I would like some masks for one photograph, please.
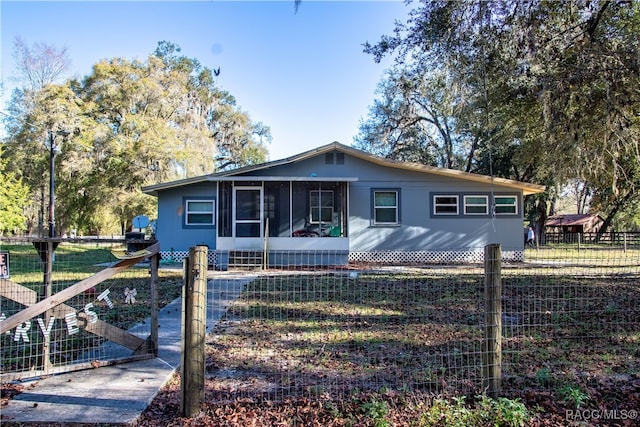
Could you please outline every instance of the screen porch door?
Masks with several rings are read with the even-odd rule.
[[[238,248],[260,248],[263,231],[263,200],[261,187],[235,187],[233,204],[234,214],[234,226],[233,224],[234,235]]]

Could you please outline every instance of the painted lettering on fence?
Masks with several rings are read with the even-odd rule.
[[[9,259],[9,252],[0,252],[0,279],[6,279],[10,278]]]
[[[78,310],[67,313],[62,320],[53,316],[49,317],[47,325],[41,317],[35,320],[44,339],[48,340],[55,324],[56,320],[64,321],[68,334],[73,335],[79,333],[81,326],[78,321],[78,313],[84,312],[85,316],[83,316],[86,320],[88,324],[96,324],[99,318],[97,313],[94,309],[94,303],[87,303],[84,307]],[[13,336],[13,341],[17,342],[21,341],[26,343],[31,341],[28,334],[32,327],[32,319],[17,326],[14,331]],[[108,296],[110,292],[108,288],[96,298],[99,301],[104,301],[110,309],[115,306]],[[6,316],[3,312],[0,316],[0,321],[6,320]],[[4,333],[10,335],[12,331],[8,331]]]

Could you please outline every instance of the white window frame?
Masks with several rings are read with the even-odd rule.
[[[518,215],[518,196],[515,194],[511,195],[494,195],[494,207],[496,215]],[[513,207],[513,212],[497,212],[498,205],[504,207],[506,206]],[[498,204],[497,199],[508,199],[510,198],[514,199],[513,204]]]
[[[196,226],[208,226],[215,225],[215,200],[211,199],[189,199],[185,201],[185,225]],[[196,214],[200,215],[204,214],[211,215],[211,222],[189,222],[190,215],[196,215]],[[211,211],[199,210],[190,210],[190,203],[210,203],[211,207]]]
[[[310,194],[309,205],[310,203],[309,219],[311,224],[325,224],[333,222],[334,202],[334,190],[310,190]],[[327,221],[322,221],[322,211],[331,209],[331,220]],[[318,205],[316,206],[312,203],[313,197],[311,197],[314,193],[318,193]],[[318,220],[313,220],[313,214],[314,208],[318,213]],[[327,199],[330,200],[330,206],[323,205],[323,201]]]
[[[373,209],[373,216],[372,220],[374,225],[399,225],[399,191],[395,189],[376,189],[372,190],[373,200],[372,199]],[[380,206],[376,205],[376,193],[395,193],[395,206]],[[376,216],[377,209],[395,209],[395,219],[393,222],[385,221],[377,221],[377,214]]]
[[[433,195],[433,216],[455,216],[459,215],[459,195],[449,194],[440,194],[436,195]],[[455,198],[455,212],[438,212],[437,210],[439,206],[448,206],[446,207],[454,206],[454,204],[448,203],[446,204],[442,203],[438,203],[438,198]]]
[[[489,197],[486,195],[464,195],[463,199],[464,201],[464,215],[482,215],[486,216],[489,212]],[[484,208],[483,212],[469,212],[468,209],[472,207],[482,207]],[[478,199],[483,199],[484,203],[480,204],[476,203],[471,203],[469,200],[473,198]]]

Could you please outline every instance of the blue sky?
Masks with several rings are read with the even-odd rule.
[[[350,145],[358,131],[359,120],[365,118],[374,98],[374,92],[391,60],[376,65],[371,56],[362,52],[362,43],[378,41],[381,35],[393,32],[394,20],[405,20],[409,9],[402,1],[303,1],[294,14],[294,1],[43,1],[0,1],[2,78],[4,86],[3,101],[7,99],[13,72],[13,42],[18,35],[29,45],[44,43],[68,50],[73,65],[69,76],[82,77],[90,74],[92,65],[102,59],[116,57],[145,60],[163,39],[181,46],[183,55],[198,59],[205,67],[222,69],[217,84],[235,96],[238,106],[249,114],[254,121],[260,121],[271,127],[273,141],[269,148],[271,160],[279,159],[335,141]]]

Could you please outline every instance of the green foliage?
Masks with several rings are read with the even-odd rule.
[[[426,427],[436,426],[457,427],[470,427],[474,426],[483,427],[488,425],[497,426],[524,426],[531,416],[525,405],[518,400],[504,398],[492,399],[484,395],[479,397],[475,405],[469,405],[464,397],[453,398],[449,401],[442,399],[435,399],[429,410],[422,414],[419,425]]]
[[[566,403],[571,405],[576,409],[580,408],[583,404],[589,400],[589,395],[576,386],[567,384],[563,386],[559,389],[559,394],[562,400]]]
[[[117,232],[126,227],[132,213],[154,215],[156,210],[140,194],[141,187],[164,181],[190,177],[264,161],[267,155],[266,145],[271,141],[270,129],[263,124],[253,122],[247,113],[237,108],[234,97],[217,87],[212,70],[204,67],[195,59],[180,56],[180,47],[168,42],[160,42],[155,52],[144,61],[116,58],[103,60],[93,66],[92,73],[81,80],[72,80],[59,85],[49,81],[41,87],[29,82],[14,94],[9,110],[11,114],[5,121],[8,135],[6,155],[12,170],[31,188],[30,200],[41,209],[28,212],[30,224],[36,224],[36,217],[43,218],[49,167],[48,135],[50,131],[66,130],[72,133],[66,138],[56,140],[57,153],[55,163],[57,230],[77,229],[85,233]]]
[[[428,411],[423,414],[420,420],[420,426],[430,427],[435,426],[466,427],[472,425],[472,411],[465,406],[465,397],[455,398],[450,402],[443,399],[435,399]]]
[[[557,196],[555,188],[578,179],[592,196],[592,208],[606,217],[603,232],[619,214],[632,216],[640,196],[640,154],[637,143],[640,133],[640,71],[637,59],[640,52],[637,35],[640,31],[640,10],[635,2],[582,1],[570,2],[501,1],[487,2],[477,0],[464,2],[420,2],[405,23],[397,23],[393,36],[385,36],[376,44],[365,44],[365,50],[377,60],[395,53],[397,66],[381,86],[382,90],[368,120],[362,124],[358,142],[393,158],[408,148],[418,148],[428,155],[413,158],[427,163],[434,160],[433,152],[465,153],[467,161],[440,161],[438,165],[544,184],[549,187],[548,200],[538,200],[538,206],[527,215],[542,223]],[[439,81],[447,82],[443,88],[434,84]]]
[[[0,144],[0,235],[6,233],[19,232],[25,230],[26,218],[23,212],[23,207],[26,203],[28,195],[28,188],[15,173],[6,171],[6,162],[2,156],[3,147]]]
[[[375,427],[388,427],[391,425],[389,421],[385,419],[389,412],[389,407],[386,401],[380,401],[373,399],[372,401],[366,402],[362,404],[362,409],[367,417],[371,418]]]
[[[622,208],[617,216],[612,221],[613,228],[618,231],[640,231],[640,200],[631,200],[628,205]]]
[[[509,399],[501,397],[494,400],[483,395],[481,400],[477,406],[479,411],[486,420],[486,424],[493,423],[493,425],[518,426],[524,426],[531,416],[525,405],[517,399]]]
[[[117,216],[120,226],[120,233],[124,234],[127,229],[132,225],[131,222],[134,217],[138,215],[145,215],[151,218],[157,218],[157,201],[153,196],[146,195],[139,191],[127,192],[120,193],[117,197],[117,202],[113,207],[113,213]]]
[[[535,376],[536,382],[543,386],[549,385],[551,381],[551,377],[550,372],[548,368],[542,368],[537,371],[536,372]]]
[[[464,168],[469,156],[472,156],[476,146],[476,136],[470,131],[458,128],[458,123],[453,116],[453,110],[459,106],[456,100],[462,89],[451,83],[445,73],[439,70],[427,73],[418,66],[414,67],[405,66],[388,72],[387,78],[378,85],[377,98],[370,110],[368,120],[361,123],[359,135],[355,138],[356,146],[373,153],[395,159],[451,168]]]

